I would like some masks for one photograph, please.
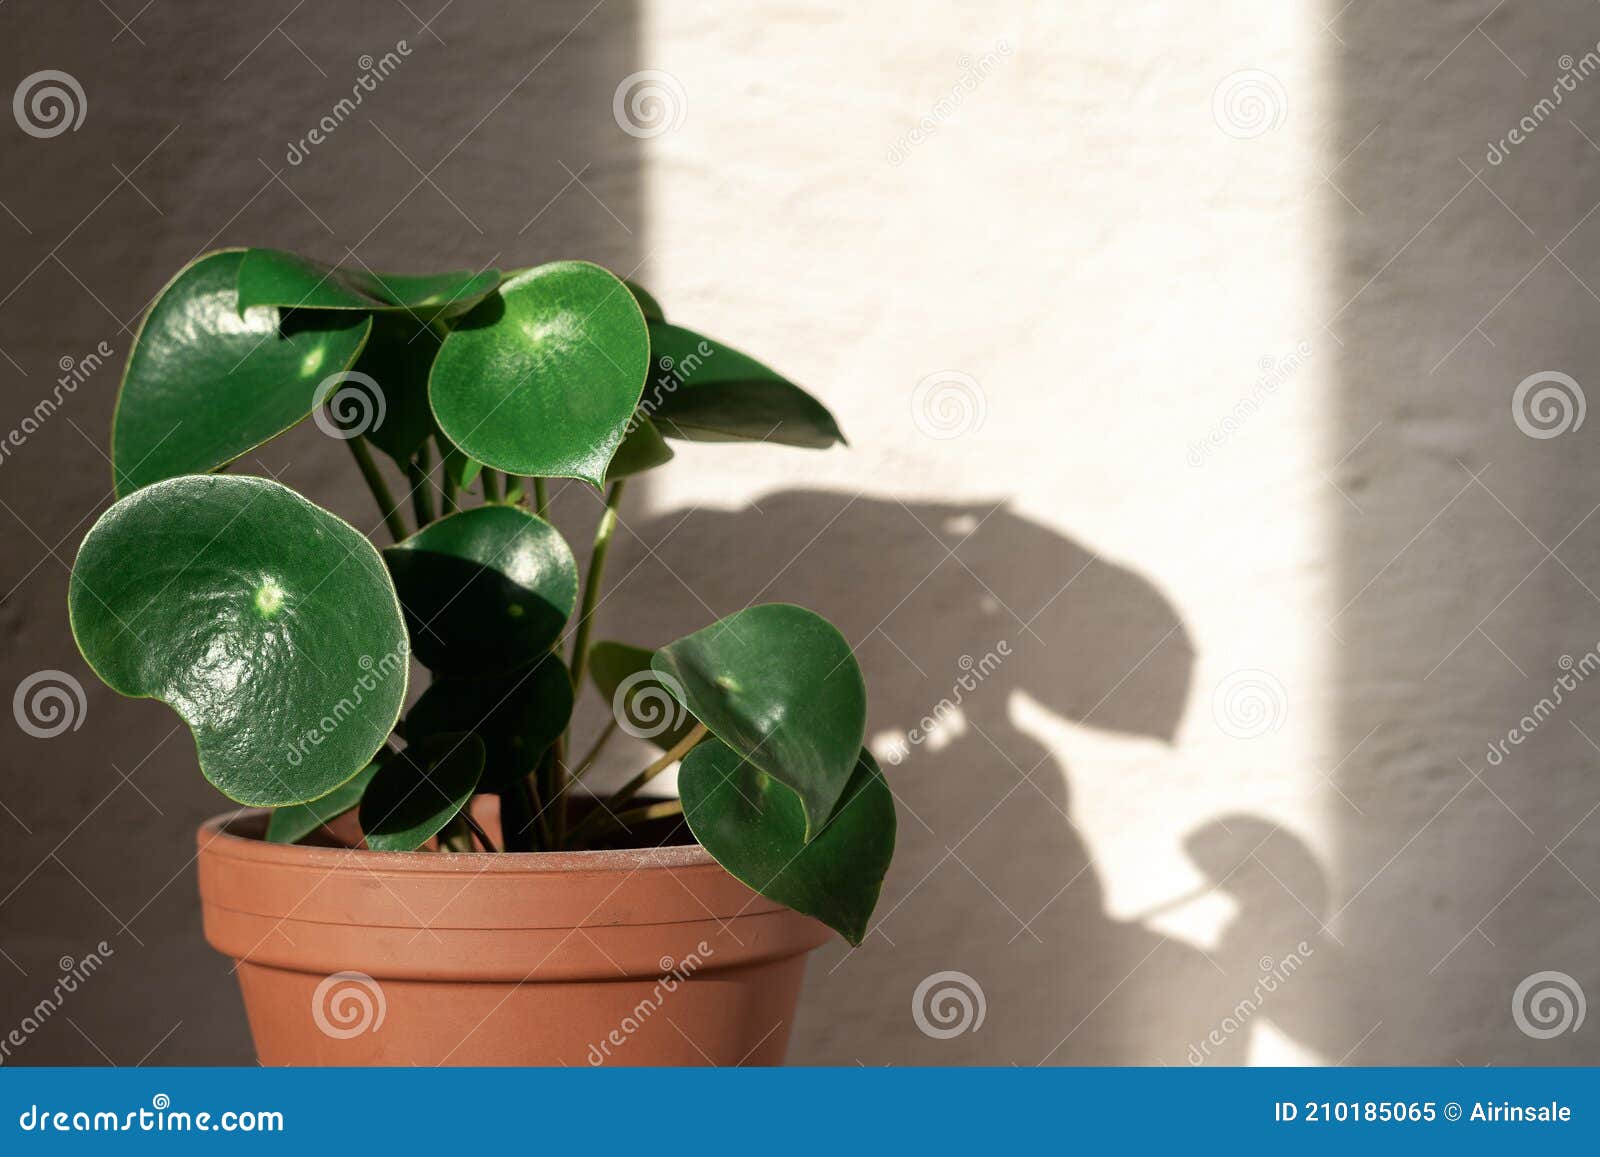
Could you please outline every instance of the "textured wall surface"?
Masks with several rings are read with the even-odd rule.
[[[1582,418],[1600,347],[1600,14],[1578,1],[1209,5],[1201,22],[1175,2],[851,7],[840,3],[447,5],[442,13],[389,1],[228,13],[190,2],[0,8],[5,84],[54,68],[80,81],[88,110],[79,130],[43,139],[0,125],[1,431],[14,427],[102,340],[116,352],[0,465],[0,619],[6,695],[39,669],[62,669],[85,685],[83,726],[47,740],[10,730],[0,761],[0,1034],[102,938],[115,950],[105,969],[12,1057],[15,1063],[248,1061],[250,1047],[228,967],[201,943],[189,859],[191,826],[222,803],[195,775],[188,740],[159,706],[120,700],[91,679],[64,629],[64,577],[79,535],[109,498],[104,450],[117,369],[144,305],[182,260],[215,244],[273,244],[390,268],[593,257],[650,285],[673,317],[756,353],[827,400],[853,443],[847,451],[693,445],[630,497],[599,633],[652,645],[754,601],[801,601],[835,619],[856,647],[871,689],[869,733],[899,799],[900,850],[866,944],[816,953],[790,1056],[808,1063],[1595,1063],[1594,1033],[1571,1031],[1579,1003],[1600,985],[1600,592],[1600,493],[1588,468],[1597,427]],[[366,526],[375,520],[341,448],[308,426],[251,461]],[[411,53],[328,138],[291,164],[290,149],[400,39]],[[576,486],[558,495],[559,519],[577,528],[598,503]]]

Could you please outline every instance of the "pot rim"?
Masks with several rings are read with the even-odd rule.
[[[196,832],[204,853],[245,861],[303,867],[350,868],[353,858],[384,871],[423,875],[436,874],[556,875],[569,873],[632,872],[647,868],[681,869],[720,865],[700,843],[629,849],[584,849],[553,852],[399,852],[354,848],[272,843],[264,839],[264,828],[271,809],[241,808],[205,819]],[[254,832],[238,830],[246,824],[260,827]]]

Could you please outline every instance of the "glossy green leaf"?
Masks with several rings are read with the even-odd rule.
[[[637,738],[649,740],[664,750],[674,747],[696,726],[697,721],[651,670],[653,651],[614,641],[600,641],[592,645],[589,652],[588,668],[594,685],[607,702],[614,718],[624,732]]]
[[[368,847],[377,851],[414,851],[443,828],[471,801],[484,767],[484,747],[477,735],[459,734],[434,734],[386,760],[361,797],[359,821]]]
[[[763,364],[733,348],[681,327],[658,322],[649,325],[651,352],[650,377],[643,394],[643,406],[666,436],[695,441],[760,441],[807,448],[825,448],[845,441],[833,416],[817,399]]]
[[[609,465],[605,480],[607,485],[619,479],[648,471],[669,461],[674,457],[674,452],[651,421],[642,415],[636,415],[628,432]]]
[[[837,809],[821,831],[807,839],[806,819],[798,796],[721,743],[713,740],[698,745],[682,760],[677,783],[691,833],[725,869],[756,892],[827,924],[856,946],[863,940],[893,853],[896,830],[895,804],[881,773],[869,753],[862,749]]]
[[[569,672],[560,659],[551,654],[530,669],[495,678],[461,676],[437,678],[407,714],[405,725],[407,737],[413,741],[432,734],[466,730],[480,735],[487,750],[482,790],[500,790],[534,769],[541,755],[565,729],[573,710],[573,695]]]
[[[442,345],[431,372],[430,397],[439,427],[454,445],[483,464],[520,476],[579,478],[599,486],[638,403],[649,361],[649,337],[640,308],[621,280],[596,265],[570,261],[540,266],[512,278],[459,321]]]
[[[359,805],[366,787],[378,770],[385,753],[381,750],[377,758],[353,778],[317,800],[273,809],[266,831],[266,839],[271,842],[289,844],[297,842]]]
[[[647,322],[656,322],[664,320],[664,313],[658,301],[650,292],[631,280],[625,280],[625,285],[638,303]]]
[[[469,309],[498,286],[502,276],[499,270],[461,271],[424,275],[374,273],[362,267],[333,267],[292,253],[270,249],[246,250],[238,271],[237,284],[240,310],[258,306],[328,310],[390,311],[410,313],[419,321]]]
[[[446,515],[383,552],[397,588],[418,659],[437,672],[493,674],[527,666],[549,649],[563,631],[576,603],[578,576],[571,549],[552,525],[526,510],[508,505],[485,505]]]
[[[439,446],[443,469],[447,472],[459,489],[466,490],[477,479],[483,468],[483,464],[471,458],[454,445],[434,424],[434,439]]]
[[[831,814],[852,773],[865,733],[866,705],[864,678],[847,642],[829,622],[807,609],[787,604],[767,604],[748,608],[656,651],[652,670],[713,734],[801,797],[809,833],[815,833]]]
[[[421,326],[409,316],[376,315],[370,337],[345,384],[327,398],[332,419],[337,425],[363,435],[403,468],[414,457],[434,430],[427,390],[429,371],[442,339],[431,327]],[[360,389],[375,396],[363,403],[359,398],[348,408],[340,406],[340,394],[347,389]],[[376,386],[368,388],[367,378]]]
[[[188,476],[147,486],[107,510],[84,539],[70,580],[69,605],[72,629],[86,661],[107,684],[123,695],[161,699],[173,707],[193,731],[202,773],[225,794],[243,804],[274,807],[319,799],[350,779],[384,746],[406,696],[409,650],[400,606],[379,554],[357,530],[274,481],[240,476]]]
[[[285,313],[266,305],[240,312],[235,286],[242,253],[234,249],[205,255],[184,269],[167,285],[143,322],[128,358],[113,420],[112,459],[116,494],[123,496],[160,479],[215,470],[299,423],[319,404],[318,387],[350,369],[363,347],[372,324],[369,315],[304,311]]]

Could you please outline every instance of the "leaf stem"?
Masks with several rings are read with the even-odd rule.
[[[399,509],[362,436],[356,435],[346,441],[368,487],[376,501],[383,516],[383,520],[393,540],[398,542],[404,539],[408,533],[403,520],[399,515]]]
[[[542,519],[548,520],[549,505],[545,480],[539,476],[531,478],[534,499],[535,513]]]
[[[581,689],[587,663],[592,622],[610,545],[617,521],[617,509],[625,487],[625,479],[613,483],[607,496],[605,509],[597,526],[593,547],[585,580],[579,618],[575,634],[571,670],[574,690]]]
[[[449,469],[441,469],[442,479],[442,497],[441,504],[443,512],[447,514],[456,512],[458,508],[457,488],[455,480]]]
[[[705,724],[697,724],[682,740],[641,771],[609,797],[604,806],[598,806],[573,827],[569,837],[569,843],[588,836],[611,821],[616,808],[631,799],[650,781],[673,764],[682,759],[707,733]]]
[[[484,494],[486,502],[497,503],[502,501],[502,494],[499,474],[492,468],[485,466],[481,473]]]
[[[471,815],[468,808],[463,808],[459,815],[487,853],[497,851],[487,833]]]
[[[407,464],[407,476],[410,483],[415,516],[419,529],[431,523],[435,517],[431,491],[431,454],[425,443],[419,450],[415,458]]]

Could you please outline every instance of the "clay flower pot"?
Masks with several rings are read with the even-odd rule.
[[[383,853],[332,846],[279,845],[261,840],[266,812],[246,811],[212,819],[199,828],[199,878],[206,940],[235,961],[259,1060],[268,1065],[772,1065],[783,1061],[808,953],[831,937],[826,927],[749,891],[695,844],[654,849],[526,854]]]

